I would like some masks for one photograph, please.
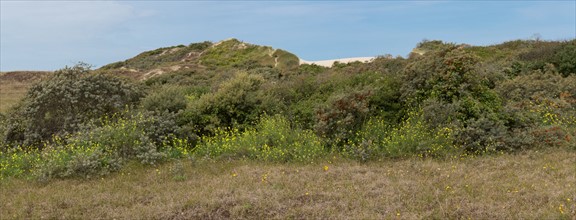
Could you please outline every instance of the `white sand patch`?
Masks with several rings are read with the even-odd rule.
[[[314,64],[319,66],[330,67],[335,63],[333,62],[345,63],[343,64],[360,61],[359,62],[367,63],[372,61],[377,57],[355,57],[351,58],[345,58],[328,60],[314,61],[308,61],[300,59],[300,65],[305,64]]]

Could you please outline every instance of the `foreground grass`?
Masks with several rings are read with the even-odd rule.
[[[257,219],[280,218],[381,219],[393,218],[412,219],[416,218],[531,219],[576,219],[576,151],[558,150],[548,152],[527,152],[514,155],[503,155],[449,160],[415,159],[375,162],[364,164],[339,159],[311,164],[278,164],[244,161],[219,162],[199,161],[177,161],[153,168],[147,168],[134,164],[111,176],[89,180],[68,179],[43,183],[20,179],[6,179],[1,181],[0,219],[76,218],[87,219],[135,219],[244,218]]]

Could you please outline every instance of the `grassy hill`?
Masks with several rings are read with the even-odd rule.
[[[194,43],[187,46],[182,45],[158,49],[141,53],[135,57],[124,61],[114,63],[104,66],[99,69],[111,71],[141,79],[148,78],[170,72],[181,71],[199,71],[207,69],[228,68],[247,69],[251,69],[259,67],[270,67],[282,70],[290,70],[298,67],[298,57],[286,51],[266,46],[260,46],[242,42],[236,39],[230,39],[215,43],[210,42]]]

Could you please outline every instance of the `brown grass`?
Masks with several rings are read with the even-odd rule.
[[[0,113],[4,113],[13,106],[21,100],[26,94],[28,90],[33,84],[38,82],[42,79],[46,77],[50,72],[33,71],[15,71],[13,72],[4,72],[0,73]]]
[[[90,180],[61,180],[45,183],[16,179],[1,181],[2,197],[0,204],[0,218],[33,219],[47,218],[114,219],[210,219],[233,218],[263,219],[276,218],[315,219],[319,218],[336,219],[436,219],[576,219],[576,151],[557,150],[548,152],[528,152],[515,155],[489,156],[459,160],[408,159],[396,161],[373,162],[364,164],[343,160],[310,164],[274,164],[242,161],[222,162],[206,162],[177,161],[154,168],[144,168],[133,164],[116,175]]]

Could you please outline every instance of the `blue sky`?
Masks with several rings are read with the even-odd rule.
[[[564,40],[576,38],[576,1],[341,1],[37,1],[10,1],[0,0],[0,71],[25,70],[55,70],[82,61],[98,66],[127,59],[147,50],[208,40],[215,42],[232,37],[250,43],[270,46],[287,50],[306,60],[321,60],[351,57],[375,56],[388,54],[406,56],[416,44],[424,39],[479,45],[489,45],[517,39],[530,39],[537,36],[545,40]]]

